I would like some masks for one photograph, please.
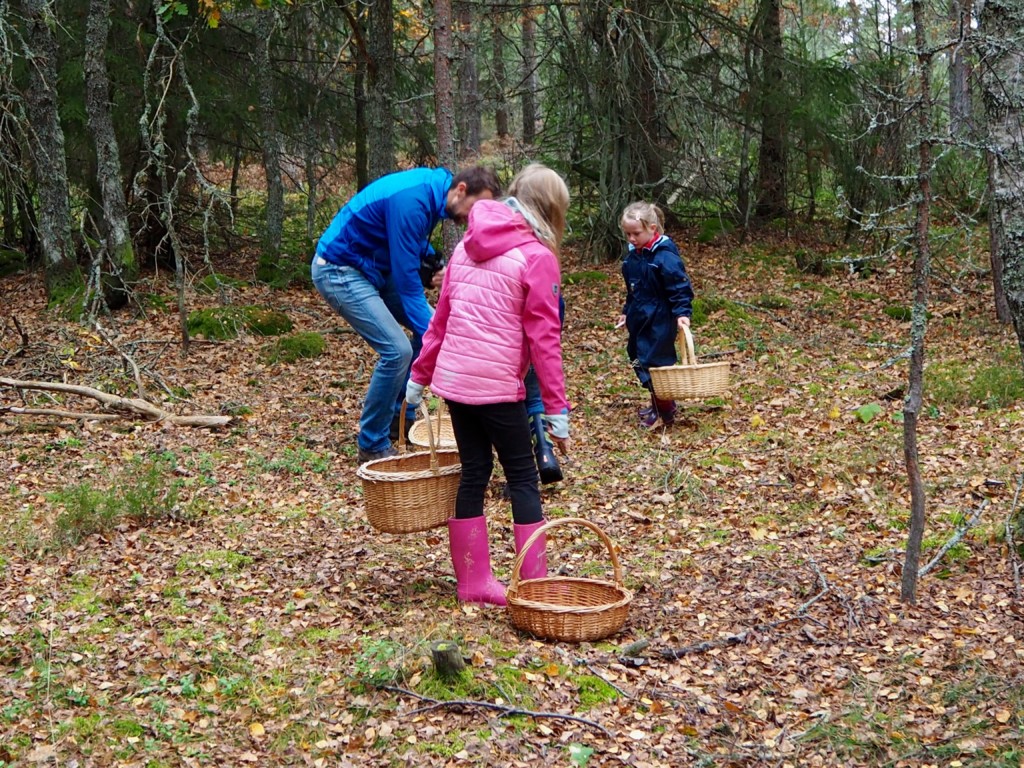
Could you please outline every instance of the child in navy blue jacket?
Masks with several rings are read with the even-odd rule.
[[[651,367],[677,364],[675,341],[683,326],[689,326],[692,313],[693,289],[675,242],[663,233],[663,213],[656,205],[645,202],[633,202],[624,209],[620,224],[629,245],[622,266],[622,272],[626,287],[626,298],[618,323],[618,327],[625,325],[628,331],[627,353],[640,383],[651,392],[651,405],[640,409],[638,415],[642,425],[649,428],[674,422],[676,407],[674,400],[658,400],[653,393],[649,371]]]

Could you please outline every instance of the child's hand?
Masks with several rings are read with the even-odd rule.
[[[684,327],[689,329],[690,325],[690,318],[686,316],[679,316],[677,319],[677,329],[681,331]]]
[[[622,328],[626,322],[626,318],[624,314],[618,316],[616,323],[615,328],[616,329]]]
[[[570,440],[569,438],[560,438],[552,436],[549,437],[563,456],[567,456],[569,448]]]

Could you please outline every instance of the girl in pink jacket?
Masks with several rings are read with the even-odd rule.
[[[520,172],[509,187],[510,197],[502,201],[479,200],[470,212],[467,232],[449,260],[437,305],[411,373],[405,399],[414,406],[421,402],[425,384],[446,401],[463,468],[453,517],[447,522],[459,601],[505,605],[505,587],[492,576],[483,497],[493,470],[493,452],[497,453],[507,481],[512,507],[516,553],[544,521],[525,399],[524,375],[531,362],[538,376],[548,429],[562,453],[568,450],[568,412],[561,355],[559,306],[560,274],[558,255],[570,194],[560,175],[540,164],[531,164]],[[546,543],[541,536],[525,558],[520,573],[522,579],[546,577]]]

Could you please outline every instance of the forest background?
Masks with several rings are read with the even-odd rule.
[[[0,277],[4,488],[0,489],[0,765],[452,764],[1017,765],[1022,757],[1020,440],[1024,287],[1022,2],[903,3],[504,2],[136,3],[0,1]],[[307,266],[316,238],[345,199],[370,180],[402,166],[491,162],[506,180],[534,159],[563,172],[574,196],[565,262],[567,372],[578,425],[565,483],[544,492],[549,517],[586,516],[612,536],[635,599],[625,632],[593,646],[535,642],[511,629],[502,613],[457,606],[443,537],[378,535],[366,524],[351,440],[371,356],[310,289]],[[634,198],[661,203],[698,289],[694,325],[701,359],[731,361],[733,390],[692,406],[674,428],[645,433],[633,424],[641,401],[613,323],[620,305],[618,212]],[[553,565],[567,573],[613,576],[600,541],[561,528],[551,543]],[[431,673],[429,645],[450,638],[464,646],[471,670],[453,683]],[[499,571],[509,576],[507,510],[497,491],[489,501]]]

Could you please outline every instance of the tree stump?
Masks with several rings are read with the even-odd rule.
[[[448,641],[438,641],[431,646],[432,661],[436,674],[443,678],[458,677],[465,668],[465,663],[460,649],[456,642]]]

